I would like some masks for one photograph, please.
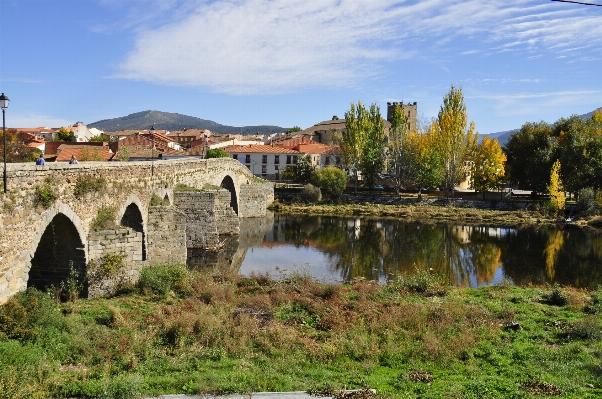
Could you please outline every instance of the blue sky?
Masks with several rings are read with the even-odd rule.
[[[265,124],[305,128],[336,115],[342,117],[351,102],[378,103],[385,115],[387,101],[418,102],[418,110],[426,119],[437,115],[443,97],[452,84],[463,88],[469,116],[483,135],[519,127],[527,121],[554,121],[563,116],[586,113],[602,106],[602,8],[540,0],[425,0],[421,1],[365,0],[1,0],[0,8],[0,90],[12,100],[6,114],[8,127],[62,126],[79,121],[89,123],[150,109],[185,114],[234,126]]]

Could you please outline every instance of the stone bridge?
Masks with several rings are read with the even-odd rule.
[[[32,164],[8,164],[7,194],[0,193],[0,305],[14,294],[31,286],[41,289],[58,286],[75,272],[84,287],[83,295],[96,296],[115,288],[119,282],[136,280],[143,265],[162,263],[186,263],[188,248],[215,249],[219,247],[220,236],[238,234],[240,218],[264,217],[267,207],[273,200],[273,185],[255,178],[241,162],[226,158],[205,160],[195,159],[119,163],[87,162],[76,165],[52,162],[43,167]],[[110,267],[116,262],[121,264],[118,277]]]

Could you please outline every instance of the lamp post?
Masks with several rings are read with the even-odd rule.
[[[152,142],[151,153],[151,176],[154,176],[154,140],[155,130],[154,125],[153,125],[150,130],[151,138]]]
[[[3,180],[3,188],[5,194],[7,191],[7,143],[5,123],[5,109],[8,107],[10,99],[3,93],[0,96],[0,107],[2,108],[3,122],[3,157],[4,161]]]

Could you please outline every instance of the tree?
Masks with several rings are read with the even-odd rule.
[[[414,158],[415,152],[408,148],[408,142],[407,137],[408,133],[407,126],[407,118],[403,112],[400,105],[396,105],[392,117],[388,143],[388,171],[392,177],[398,192],[400,187],[408,181],[413,179],[415,172],[414,167],[416,163]]]
[[[102,161],[104,160],[99,150],[100,149],[92,149],[88,147],[85,147],[80,150],[79,159],[81,161]]]
[[[338,168],[329,166],[314,172],[311,177],[311,184],[320,188],[323,195],[331,199],[337,199],[343,192],[347,185],[347,176],[345,172]]]
[[[87,141],[92,142],[108,142],[106,143],[112,142],[111,137],[104,134],[99,134],[94,136],[93,136]]]
[[[54,141],[59,142],[74,142],[75,140],[75,136],[73,132],[71,132],[67,131],[64,127],[61,127],[57,133],[55,134]]]
[[[314,169],[310,155],[306,155],[304,156],[300,156],[297,158],[297,162],[295,166],[295,171],[294,180],[296,183],[305,184],[309,182],[311,178],[312,173]]]
[[[461,88],[457,88],[452,85],[450,91],[444,96],[443,103],[438,114],[437,125],[439,133],[439,149],[443,161],[444,183],[447,190],[452,190],[460,182],[464,175],[464,163],[473,153],[476,146],[477,137],[475,134],[475,125],[472,121],[468,127],[468,118]]]
[[[128,146],[120,146],[119,149],[115,155],[115,158],[119,160],[121,162],[127,162],[130,160],[131,154],[129,149]]]
[[[488,137],[484,137],[483,141],[477,149],[473,160],[472,181],[472,186],[475,190],[483,192],[491,191],[499,188],[505,176],[505,166],[506,158],[496,138],[492,140]]]
[[[220,148],[217,148],[213,149],[209,149],[207,152],[206,159],[215,158],[226,158],[230,157],[230,154],[224,150]]]
[[[345,113],[345,118],[346,132],[342,137],[341,149],[343,161],[348,170],[353,174],[355,182],[355,192],[357,193],[358,172],[361,172],[364,184],[372,189],[375,181],[384,166],[385,154],[386,137],[384,133],[384,121],[380,114],[380,109],[376,104],[372,104],[368,111],[360,100],[357,105],[351,103],[350,110]]]
[[[558,213],[564,210],[565,206],[565,195],[562,187],[561,172],[561,164],[559,160],[556,160],[552,167],[550,175],[550,183],[547,187],[550,195],[550,201],[551,207],[554,212]]]
[[[286,130],[286,133],[291,133],[298,132],[302,130],[300,127],[295,125],[294,127],[293,125],[293,127]]]
[[[6,129],[6,162],[11,163],[22,162],[26,161],[31,152],[31,150],[26,146],[24,134],[14,129]],[[4,134],[2,130],[0,130],[0,159],[3,160],[4,152]]]
[[[385,150],[386,146],[386,136],[384,130],[384,121],[380,114],[380,108],[376,104],[372,104],[369,111],[366,129],[364,139],[362,142],[362,147],[360,165],[360,169],[364,185],[369,187],[371,192],[380,173],[383,169],[385,164],[386,154]]]
[[[530,122],[524,124],[519,130],[512,132],[509,140],[505,146],[507,158],[507,169],[512,181],[518,184],[519,187],[532,190],[536,192],[545,192],[547,183],[549,178],[549,172],[552,165],[556,149],[558,145],[557,141],[553,136],[553,125],[542,121],[534,123]]]

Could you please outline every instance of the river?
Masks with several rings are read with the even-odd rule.
[[[559,229],[553,226],[525,227],[517,228],[412,222],[396,219],[335,217],[275,214],[271,213],[266,218],[242,220],[240,236],[224,238],[224,249],[217,253],[190,250],[188,264],[191,268],[227,270],[249,276],[254,273],[279,278],[285,277],[293,273],[307,275],[322,282],[348,282],[354,279],[363,278],[383,283],[397,275],[408,276],[419,271],[428,271],[443,277],[449,284],[460,287],[475,287],[502,283],[523,286],[559,283],[564,286],[595,288],[602,283],[602,233],[569,226]]]

